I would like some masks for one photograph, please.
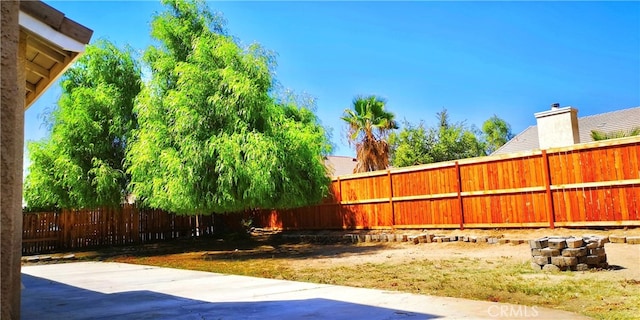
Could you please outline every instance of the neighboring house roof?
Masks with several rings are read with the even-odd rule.
[[[325,159],[325,164],[329,170],[329,172],[332,177],[349,174],[353,174],[355,167],[357,163],[357,159],[352,157],[344,156],[327,156]]]
[[[592,142],[591,131],[596,130],[607,133],[617,131],[626,131],[640,126],[640,106],[632,108],[620,110],[578,118],[578,125],[580,140],[581,143]],[[538,126],[530,126],[513,138],[500,148],[495,151],[492,155],[503,154],[530,150],[539,149]]]

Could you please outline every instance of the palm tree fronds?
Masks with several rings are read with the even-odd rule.
[[[384,110],[386,101],[378,96],[367,96],[369,97],[358,96],[353,101],[353,109],[346,108],[341,119],[346,122],[348,129],[347,136],[350,144],[354,143],[356,147],[356,155],[358,162],[354,172],[363,172],[387,169],[389,162],[389,146],[386,140],[390,131],[398,128],[394,114]]]
[[[605,132],[597,130],[591,130],[591,136],[594,141],[599,141],[619,138],[635,136],[640,135],[640,127],[635,127],[626,131],[622,130],[609,132]]]

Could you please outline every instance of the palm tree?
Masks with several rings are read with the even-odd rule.
[[[591,136],[594,141],[599,141],[619,138],[635,136],[640,135],[640,127],[635,127],[627,131],[623,131],[604,132],[596,130],[591,130]]]
[[[390,131],[398,128],[397,124],[394,120],[394,114],[384,110],[386,103],[384,99],[372,95],[365,97],[359,96],[353,99],[353,109],[349,108],[345,109],[341,119],[347,123],[348,127],[348,139],[350,144],[355,144],[358,162],[353,173],[364,172],[387,169],[389,162],[389,146],[386,140]]]

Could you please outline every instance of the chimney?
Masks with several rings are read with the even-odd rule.
[[[555,103],[551,105],[551,110],[540,112],[534,114],[537,120],[537,124],[540,149],[546,149],[556,147],[562,147],[580,143],[578,125],[577,114],[578,110],[570,106],[560,108],[559,103]]]

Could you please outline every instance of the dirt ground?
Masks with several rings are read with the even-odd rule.
[[[382,242],[346,243],[344,235],[348,233],[395,233],[409,236],[427,233],[436,235],[481,236],[514,240],[529,240],[551,235],[570,236],[640,236],[640,228],[604,230],[551,229],[455,230],[400,230],[344,232],[336,231],[282,233],[263,231],[254,232],[250,237],[235,235],[218,238],[187,238],[141,245],[102,248],[91,251],[54,253],[44,257],[23,257],[23,264],[42,264],[78,261],[110,261],[260,277],[381,289],[386,290],[546,307],[578,313],[599,319],[638,319],[640,300],[640,245],[621,243],[606,243],[605,248],[610,268],[570,272],[534,272],[529,266],[531,251],[528,244],[496,244],[464,242],[460,241],[445,243]],[[66,255],[71,259],[58,258]]]
[[[134,246],[105,248],[100,250],[52,254],[50,256],[74,254],[76,259],[89,260],[117,260],[122,262],[127,257],[148,257],[164,255],[181,255],[195,257],[209,255],[213,259],[238,259],[245,260],[257,258],[288,258],[288,266],[295,269],[314,268],[330,268],[371,263],[376,264],[382,263],[399,264],[413,261],[464,258],[475,258],[488,261],[510,259],[516,262],[526,262],[531,260],[529,244],[496,244],[461,242],[415,244],[407,242],[371,242],[355,244],[314,244],[283,241],[280,233],[257,233],[248,240],[210,239],[190,239]],[[545,229],[461,230],[395,231],[395,233],[414,235],[427,232],[432,234],[502,237],[509,239],[521,239],[525,240],[554,235],[569,236],[595,235],[605,237],[611,235],[640,236],[640,228],[604,230],[582,229]],[[597,273],[598,278],[615,280],[622,279],[632,279],[640,281],[640,245],[606,243],[605,248],[610,268]],[[312,234],[339,235],[354,232],[317,232]],[[23,264],[42,263],[52,263],[52,261],[28,262],[23,258]],[[362,231],[360,233],[389,233],[392,231]]]
[[[435,260],[457,258],[476,258],[489,261],[507,258],[512,259],[517,262],[526,262],[532,260],[528,244],[513,245],[507,244],[484,244],[457,242],[452,243],[412,244],[407,243],[363,244],[357,246],[364,248],[370,247],[374,250],[365,250],[361,252],[345,251],[343,245],[324,245],[324,256],[319,257],[315,256],[304,259],[298,259],[290,261],[291,267],[304,268],[329,268],[370,263],[400,263],[419,260]],[[598,278],[607,279],[634,279],[640,281],[640,245],[634,245],[607,243],[605,248],[610,266],[610,270],[602,270],[596,273]],[[295,250],[305,252],[299,246]]]
[[[344,251],[341,246],[325,245],[325,256],[292,261],[293,265],[300,263],[300,267],[325,267],[329,268],[344,265],[349,265],[369,263],[399,263],[415,260],[432,260],[456,258],[478,258],[484,260],[498,259],[507,257],[516,261],[526,262],[531,260],[530,250],[527,243],[516,245],[460,242],[415,244],[409,243],[373,243],[361,243],[357,246],[375,248],[375,250],[364,250],[360,252]],[[449,235],[489,236],[502,237],[509,239],[533,239],[548,236],[578,236],[593,235],[605,237],[611,235],[634,236],[640,236],[640,228],[605,230],[579,229],[560,229],[477,230],[451,231],[447,230],[427,231],[431,233]],[[615,243],[606,243],[605,249],[611,268],[605,272],[598,273],[598,277],[616,279],[631,279],[640,280],[640,245],[635,245]],[[417,234],[422,233],[417,231],[399,232],[400,233]]]

